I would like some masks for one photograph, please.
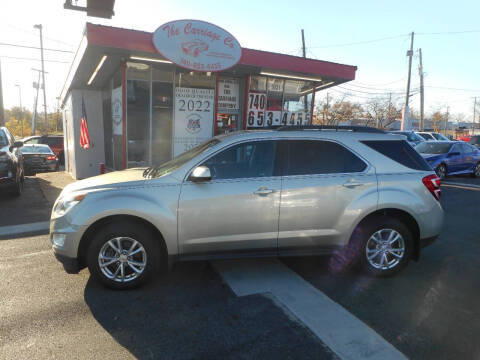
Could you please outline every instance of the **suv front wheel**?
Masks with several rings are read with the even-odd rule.
[[[383,218],[378,222],[373,225],[367,226],[362,233],[360,247],[360,251],[361,257],[360,262],[364,269],[370,274],[376,276],[390,276],[396,274],[406,266],[411,258],[413,247],[413,237],[410,230],[401,222],[393,218]]]
[[[125,289],[137,287],[150,279],[153,274],[159,270],[160,248],[158,243],[147,229],[138,224],[126,222],[128,223],[111,223],[102,228],[94,237],[88,249],[87,258],[87,265],[92,276],[108,287],[115,289]]]

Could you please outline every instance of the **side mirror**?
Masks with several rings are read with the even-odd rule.
[[[10,146],[10,151],[14,150],[12,149],[15,148],[20,148],[24,146],[24,145],[23,141],[15,141],[13,145]]]
[[[460,155],[460,152],[452,152],[448,154],[448,157],[451,157]]]
[[[211,173],[209,168],[205,166],[197,166],[192,172],[189,177],[189,180],[195,182],[200,182],[207,181],[211,180]]]

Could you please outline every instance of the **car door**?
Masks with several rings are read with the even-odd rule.
[[[462,150],[463,158],[463,170],[461,171],[472,171],[475,164],[474,159],[474,152],[470,145],[466,143],[464,144],[460,144]]]
[[[198,255],[246,252],[277,254],[278,218],[281,183],[281,179],[275,165],[277,142],[269,140],[258,140],[234,144],[218,152],[200,164],[209,168],[212,176],[211,180],[198,183],[186,179],[182,185],[178,209],[178,235],[179,251],[181,255]]]
[[[446,160],[448,169],[448,173],[455,173],[461,171],[466,168],[463,162],[463,152],[461,146],[461,144],[457,143],[458,144],[453,144],[453,145],[448,154]]]
[[[366,162],[342,145],[333,141],[321,140],[287,140],[286,146],[283,169],[279,225],[279,233],[278,246],[280,255],[309,253],[338,245],[345,240],[345,230],[351,226],[357,215],[354,211],[347,210],[354,201],[361,201],[362,196],[370,194],[371,205],[376,208],[377,200],[377,181],[374,169],[368,166]]]

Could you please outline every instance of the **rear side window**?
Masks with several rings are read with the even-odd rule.
[[[339,144],[329,141],[305,140],[292,140],[284,142],[287,144],[286,153],[286,163],[284,167],[284,175],[298,175],[319,174],[342,173],[363,172],[367,166],[360,158],[344,147]]]
[[[2,147],[8,145],[8,140],[6,135],[4,131],[0,129],[0,147]]]
[[[480,144],[480,136],[472,136],[470,140],[470,144]]]
[[[415,150],[404,140],[376,141],[363,141],[362,143],[366,145],[387,157],[409,168],[416,170],[431,171],[431,168],[419,153]]]

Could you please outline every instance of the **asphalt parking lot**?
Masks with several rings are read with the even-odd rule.
[[[175,266],[172,272],[157,279],[154,283],[135,291],[117,292],[105,289],[91,280],[88,271],[84,270],[77,275],[67,275],[51,253],[48,235],[0,240],[0,270],[2,285],[0,289],[0,357],[5,359],[32,358],[139,358],[194,359],[228,358],[329,359],[337,357],[330,349],[269,293],[237,297],[208,262],[183,263]],[[469,184],[480,186],[479,179],[461,178],[448,178],[443,189],[442,203],[446,212],[445,228],[437,242],[423,251],[420,262],[413,262],[397,278],[373,279],[354,272],[332,273],[329,257],[309,257],[282,259],[283,263],[367,325],[411,359],[479,359],[480,355],[478,336],[480,332],[479,292],[480,246],[478,238],[480,227],[475,220],[480,199],[480,189]],[[447,184],[467,184],[461,187]]]

